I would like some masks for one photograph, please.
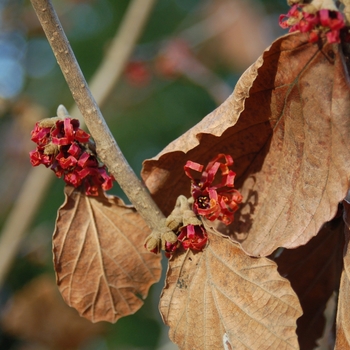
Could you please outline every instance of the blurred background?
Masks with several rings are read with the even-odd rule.
[[[275,38],[285,33],[278,25],[279,14],[288,12],[286,0],[158,0],[154,5],[145,27],[119,79],[101,108],[109,126],[125,156],[136,173],[140,172],[143,160],[154,156],[168,144],[202,119],[228,97],[242,73]],[[100,350],[115,349],[138,350],[169,350],[177,348],[168,341],[168,329],[163,325],[157,309],[167,261],[163,259],[164,268],[162,281],[153,286],[143,308],[134,315],[120,320],[114,325],[102,323],[93,325],[78,316],[77,312],[64,304],[56,288],[51,253],[51,239],[54,228],[57,209],[63,202],[63,181],[52,176],[49,186],[14,252],[14,259],[7,265],[0,260],[0,271],[3,275],[0,285],[0,349],[43,349],[63,349]],[[7,225],[9,217],[23,191],[27,177],[32,172],[28,152],[36,147],[30,140],[30,131],[38,119],[55,116],[58,104],[64,104],[68,110],[73,107],[74,102],[29,1],[11,0],[0,0],[0,232]],[[62,0],[53,2],[85,77],[89,81],[100,65],[131,1],[127,0]],[[22,209],[24,215],[32,204],[31,197],[37,190],[35,186],[28,190],[27,184],[26,203]],[[12,241],[3,241],[0,233],[0,242],[6,251]],[[124,197],[116,184],[111,192]]]

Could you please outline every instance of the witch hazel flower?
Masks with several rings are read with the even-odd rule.
[[[206,247],[208,240],[208,235],[201,219],[205,218],[211,221],[218,220],[227,225],[231,224],[234,218],[234,214],[242,200],[242,195],[234,187],[234,180],[236,175],[230,168],[233,164],[233,160],[230,155],[222,154],[218,154],[214,159],[210,161],[204,169],[203,165],[188,160],[184,167],[185,174],[191,179],[191,191],[192,197],[188,199],[181,194],[177,199],[174,209],[165,221],[165,232],[158,234],[152,234],[145,240],[145,246],[150,252],[157,253],[160,251],[160,246],[165,252],[165,256],[169,258],[182,246],[184,250],[202,251]],[[200,173],[198,177],[191,173]]]
[[[80,128],[80,124],[78,120],[67,117],[64,118],[58,117],[43,120],[36,123],[34,128],[31,133],[31,140],[37,144],[36,150],[30,152],[30,161],[33,166],[38,166],[41,164],[54,171],[55,175],[60,178],[62,177],[66,183],[75,187],[84,186],[86,195],[97,196],[101,188],[106,191],[110,189],[113,185],[114,178],[108,174],[105,166],[99,162],[94,148],[93,143],[90,139],[90,135]]]
[[[230,155],[220,154],[213,159],[209,163],[203,171],[203,165],[188,160],[184,167],[185,173],[191,180],[191,193],[194,200],[193,207],[194,214],[204,217],[211,221],[219,220],[228,226],[233,221],[234,215],[242,201],[242,196],[238,190],[234,189],[234,181],[236,174],[228,168],[233,165],[233,160]],[[192,176],[193,171],[201,173],[199,178]]]
[[[170,241],[164,240],[164,245],[165,257],[170,258],[174,253],[181,245],[186,250],[190,249],[197,251],[202,251],[206,244],[208,239],[208,235],[200,221],[198,219],[198,224],[188,224],[180,228],[177,232],[176,236],[176,240]]]
[[[207,242],[208,238],[207,234],[203,226],[201,225],[195,225],[189,224],[181,229],[180,233],[178,236],[178,241],[180,241],[182,245],[185,250],[190,249],[200,251],[204,248]]]
[[[340,43],[341,39],[341,34],[344,33],[344,37],[347,38],[347,29],[344,18],[341,12],[329,9],[321,9],[317,10],[309,6],[301,4],[294,4],[286,15],[282,14],[279,19],[279,23],[282,28],[289,28],[289,32],[299,31],[303,33],[310,33],[309,42],[315,42],[324,36],[327,38],[328,43]]]

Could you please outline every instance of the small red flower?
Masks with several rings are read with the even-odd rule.
[[[301,14],[301,10],[300,7],[296,4],[294,4],[290,9],[286,15],[285,14],[281,14],[279,18],[279,23],[282,28],[285,29],[291,26],[291,22],[295,22],[301,19],[300,12]]]
[[[185,250],[190,249],[201,251],[203,249],[207,242],[208,238],[207,234],[203,226],[199,225],[188,225],[184,227],[183,227],[178,237],[178,239],[182,244]]]
[[[37,166],[41,164],[45,165],[46,167],[50,166],[51,162],[51,156],[47,155],[44,154],[44,153],[37,150],[30,152],[30,159],[32,166]]]
[[[298,5],[294,4],[286,15],[280,15],[279,23],[282,28],[289,28],[289,32],[299,31],[304,33],[309,32],[310,34],[309,42],[316,42],[323,33],[326,36],[328,43],[340,43],[340,36],[341,32],[346,30],[345,22],[341,12],[326,9],[322,9],[313,14],[303,11],[304,5]]]
[[[41,164],[52,169],[57,177],[63,177],[65,182],[76,187],[84,184],[86,195],[97,196],[99,189],[108,190],[112,187],[114,179],[113,176],[109,176],[104,165],[100,165],[96,155],[89,147],[89,143],[90,135],[79,128],[79,120],[69,118],[65,118],[52,123],[52,127],[42,126],[40,122],[36,123],[31,138],[37,145],[36,151],[30,151],[30,160],[33,166],[37,166]],[[45,121],[44,125],[48,124]]]
[[[191,180],[191,192],[194,199],[193,209],[195,214],[203,216],[212,221],[218,219],[228,226],[233,220],[234,214],[242,200],[242,196],[234,187],[235,173],[228,168],[233,165],[233,160],[230,155],[220,154],[212,160],[203,171],[203,165],[190,161],[188,161],[184,167],[185,173]],[[200,179],[196,179],[191,175],[191,170],[202,173]],[[221,174],[218,179],[217,173],[219,169]]]
[[[127,64],[127,66],[125,70],[125,76],[130,85],[137,87],[142,87],[146,86],[150,83],[151,79],[151,73],[145,62],[139,61],[132,61]]]
[[[172,243],[168,242],[165,242],[165,256],[168,258],[170,258],[172,254],[176,251],[179,246],[179,242]]]
[[[36,143],[41,147],[46,145],[48,142],[51,129],[50,127],[44,127],[44,128],[39,126],[39,123],[36,123],[34,128],[31,133],[31,140]]]
[[[179,248],[180,242],[183,247],[186,250],[190,249],[200,251],[204,248],[208,240],[207,233],[202,225],[189,225],[182,227],[178,235],[177,241],[173,243],[169,242],[165,242],[165,257],[170,258],[175,251]]]

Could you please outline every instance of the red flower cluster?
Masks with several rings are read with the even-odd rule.
[[[309,42],[317,42],[319,38],[324,32],[329,43],[340,43],[340,33],[343,28],[345,28],[345,22],[342,14],[338,11],[334,11],[326,9],[322,9],[313,14],[303,11],[304,6],[294,4],[286,15],[280,15],[279,23],[282,28],[290,28],[289,32],[299,31],[305,33],[309,31],[310,35]]]
[[[197,225],[187,225],[181,229],[178,239],[182,244],[185,250],[190,249],[197,250],[199,251],[203,249],[207,242],[208,237],[206,232],[203,226]]]
[[[104,190],[109,190],[112,186],[113,177],[108,175],[105,166],[100,164],[95,153],[89,146],[90,135],[79,128],[79,120],[68,118],[61,119],[56,117],[56,121],[48,119],[41,122],[37,122],[31,133],[31,140],[37,144],[36,150],[30,152],[30,160],[33,166],[37,166],[41,164],[51,168],[59,178],[63,176],[65,182],[76,187],[84,184],[86,195],[97,196],[100,188]]]
[[[234,164],[231,155],[219,154],[213,160],[209,162],[203,172],[203,165],[190,161],[188,161],[184,167],[185,173],[191,180],[191,193],[194,200],[191,210],[189,202],[185,196],[180,196],[177,201],[176,206],[172,214],[168,217],[169,221],[168,227],[173,231],[169,236],[164,235],[162,244],[166,257],[170,257],[181,245],[186,250],[190,249],[200,251],[206,246],[208,239],[208,235],[200,220],[197,216],[203,216],[212,221],[218,219],[228,226],[233,220],[234,212],[238,209],[238,205],[242,202],[242,196],[234,187],[235,173],[228,168]],[[159,244],[150,236],[146,241],[145,246],[152,252],[159,253]],[[200,178],[196,179],[191,173],[192,171],[201,172]]]
[[[203,249],[207,242],[208,238],[207,234],[203,226],[199,225],[190,225],[192,224],[182,227],[178,235],[178,239],[175,243],[165,242],[165,257],[170,258],[173,253],[177,250],[181,243],[184,249],[186,250],[190,249],[200,251]]]
[[[242,196],[234,187],[234,183],[235,173],[228,168],[233,165],[233,160],[230,155],[220,154],[212,160],[203,171],[203,165],[190,161],[188,161],[184,167],[185,173],[192,180],[191,187],[191,192],[194,199],[193,209],[196,214],[203,216],[212,221],[218,219],[228,226],[233,220],[234,214],[242,200]],[[202,172],[200,179],[195,179],[191,174],[191,170]],[[216,173],[220,170],[221,174],[221,181],[217,183]],[[224,159],[224,162],[219,161]]]

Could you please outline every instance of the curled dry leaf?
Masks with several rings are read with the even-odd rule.
[[[59,210],[53,241],[54,263],[59,290],[67,304],[77,309],[80,315],[85,317],[93,322],[102,321],[116,322],[119,318],[134,313],[142,306],[143,302],[138,296],[145,298],[151,285],[159,280],[161,271],[160,256],[149,252],[143,246],[145,239],[149,233],[149,229],[143,220],[133,208],[125,205],[121,199],[101,194],[97,197],[89,197],[80,191],[68,186],[65,191],[66,201]]]
[[[349,243],[350,239],[350,203],[344,200],[344,210],[345,232],[346,246],[344,252],[344,269],[342,274],[341,279],[338,302],[338,307],[336,323],[336,341],[335,350],[341,350],[350,348],[350,305],[349,301],[350,291],[350,247]]]
[[[343,265],[344,229],[344,223],[342,217],[340,216],[325,224],[317,235],[310,240],[306,245],[293,249],[286,249],[274,260],[278,266],[278,270],[281,275],[289,280],[300,301],[303,310],[303,314],[297,321],[297,331],[299,344],[301,350],[315,349],[317,346],[317,340],[322,337],[325,327],[326,321],[324,313],[328,302],[334,293],[338,293],[340,277]],[[333,310],[327,310],[335,314],[336,310],[336,302]],[[335,339],[333,333],[331,338]],[[334,319],[330,321],[333,324]]]
[[[222,236],[215,230],[207,227],[209,242],[205,250],[198,252],[190,251],[177,253],[170,259],[166,282],[160,301],[160,309],[164,322],[170,326],[170,338],[183,350],[243,349],[297,349],[299,345],[295,331],[297,319],[302,313],[298,299],[291,287],[289,282],[278,274],[276,263],[266,258],[253,258],[246,255],[238,244]]]
[[[307,34],[293,33],[277,39],[241,77],[232,95],[218,108],[186,133],[170,144],[155,158],[144,162],[142,175],[156,202],[166,215],[171,211],[177,197],[181,194],[189,197],[189,183],[182,169],[188,159],[203,165],[219,153],[230,154],[235,161],[236,186],[243,195],[244,200],[229,231],[250,255],[263,256],[271,254],[278,246],[293,248],[306,243],[317,234],[323,223],[332,219],[336,212],[338,204],[345,196],[349,185],[350,161],[350,92],[347,72],[340,47],[336,44],[321,45],[309,43]]]

